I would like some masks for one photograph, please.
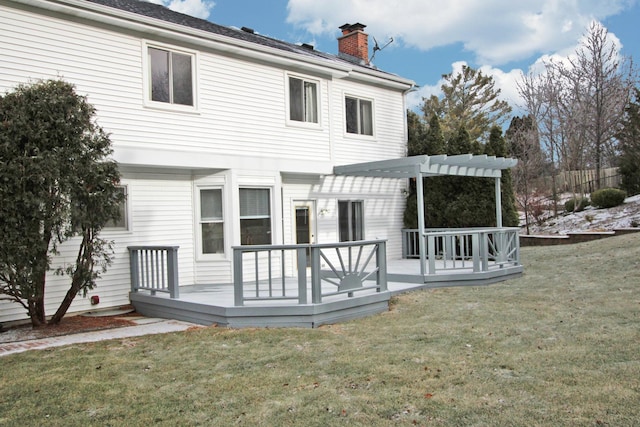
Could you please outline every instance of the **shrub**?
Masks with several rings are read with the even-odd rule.
[[[594,206],[601,208],[609,208],[621,205],[624,201],[626,197],[626,192],[622,190],[614,188],[606,188],[595,191],[591,195],[591,200]]]
[[[584,210],[590,203],[588,198],[581,198],[579,199],[573,198],[566,201],[564,206],[566,212],[580,212]]]

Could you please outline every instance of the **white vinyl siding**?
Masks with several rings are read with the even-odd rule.
[[[406,156],[406,143],[405,122],[406,112],[402,94],[398,91],[383,90],[379,88],[345,80],[337,80],[332,83],[332,105],[336,106],[332,111],[331,119],[334,124],[332,131],[336,142],[333,146],[333,157],[336,164],[345,164],[396,158]],[[355,93],[361,99],[375,101],[372,109],[373,117],[373,135],[365,135],[346,133],[345,98]]]
[[[194,284],[194,255],[193,240],[192,187],[190,175],[166,174],[125,174],[131,209],[131,220],[130,229],[136,232],[105,229],[101,232],[101,237],[114,241],[113,263],[97,282],[97,287],[84,298],[80,294],[73,302],[69,313],[129,305],[130,270],[127,246],[148,245],[172,245],[179,246],[178,252],[180,284]],[[75,262],[79,241],[76,237],[59,246],[60,254],[52,260],[52,269],[46,279],[46,312],[51,315],[55,311],[67,292],[70,282],[69,276],[59,276],[54,274],[55,268]],[[26,313],[22,307],[14,303],[0,302],[0,323],[26,318]],[[98,295],[101,302],[96,306],[91,306],[89,298],[93,295]]]
[[[126,172],[123,182],[128,194],[128,228],[103,230],[104,238],[115,241],[114,262],[90,294],[100,296],[100,305],[92,308],[88,299],[77,297],[70,312],[127,305],[130,288],[128,245],[176,245],[178,249],[180,285],[232,282],[231,246],[241,244],[242,221],[270,223],[270,243],[293,239],[291,198],[316,201],[318,243],[338,242],[338,200],[364,200],[367,239],[388,238],[387,252],[390,258],[400,255],[400,233],[404,204],[402,180],[331,176],[334,165],[402,157],[406,154],[405,111],[402,90],[355,80],[352,76],[326,70],[319,65],[279,66],[224,53],[221,42],[190,44],[187,37],[172,40],[170,33],[156,40],[152,32],[132,31],[95,23],[85,17],[64,19],[64,13],[49,13],[34,6],[13,8],[7,1],[0,6],[0,65],[0,92],[11,90],[18,84],[57,77],[69,82],[96,107],[98,122],[111,137],[115,158]],[[193,106],[150,101],[147,46],[192,55]],[[201,258],[199,187],[222,189],[224,253]],[[352,94],[363,100],[376,100],[372,108],[373,136],[345,133],[345,96]],[[306,122],[291,123],[289,107],[289,76],[317,85],[314,92],[307,84]],[[269,189],[269,209],[242,216],[239,198],[241,188]],[[47,312],[54,310],[68,288],[68,277],[48,276]],[[16,304],[0,303],[0,322],[26,318],[23,309]],[[75,246],[70,241],[54,259],[54,267],[75,260]],[[302,178],[280,185],[280,174]],[[216,216],[206,217],[212,224],[221,220]],[[216,179],[225,170],[227,181]],[[317,110],[314,114],[311,106],[314,95]]]

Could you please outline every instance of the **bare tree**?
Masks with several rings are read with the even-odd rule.
[[[529,74],[524,76],[518,84],[518,90],[523,102],[522,108],[533,121],[536,136],[548,159],[549,167],[547,171],[551,177],[551,188],[554,211],[554,215],[558,214],[557,199],[557,176],[560,153],[563,140],[562,123],[558,101],[562,88],[552,76],[550,71],[539,75]]]
[[[525,112],[534,118],[541,143],[551,163],[552,188],[555,214],[557,214],[557,170],[572,171],[578,182],[571,186],[573,192],[583,194],[587,191],[584,170],[588,168],[595,169],[597,180],[594,187],[600,188],[600,170],[614,161],[617,144],[616,136],[620,130],[625,111],[635,80],[635,73],[631,59],[620,56],[618,47],[601,24],[594,22],[589,28],[576,52],[564,62],[547,61],[543,72],[537,75],[530,74],[523,77],[518,86]]]
[[[573,160],[583,166],[589,166],[595,168],[597,180],[595,188],[600,188],[600,172],[603,166],[610,164],[616,153],[616,136],[620,131],[625,109],[629,102],[634,80],[633,64],[631,60],[620,55],[618,47],[609,36],[607,29],[597,22],[593,22],[590,26],[574,56],[569,58],[566,64],[553,64],[556,74],[566,81],[565,86],[569,91],[569,102],[565,106],[571,131],[569,136],[577,152],[572,152]]]
[[[543,172],[545,161],[545,156],[541,148],[536,125],[532,115],[523,117],[514,117],[505,135],[512,155],[518,159],[518,163],[512,172],[516,201],[520,208],[524,213],[526,232],[530,235],[530,226],[532,219],[539,220],[542,212],[540,208],[541,204],[537,183]]]

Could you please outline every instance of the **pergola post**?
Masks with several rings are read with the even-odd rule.
[[[502,222],[502,214],[501,191],[501,178],[496,176],[495,181],[495,196],[496,218],[496,226],[501,229],[503,225]]]
[[[415,169],[416,189],[417,196],[418,218],[419,243],[420,265],[420,272],[423,277],[426,273],[426,255],[425,232],[425,223],[424,200],[424,193],[422,173],[419,165],[416,165]]]

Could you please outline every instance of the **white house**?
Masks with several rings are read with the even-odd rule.
[[[127,198],[122,221],[105,230],[103,236],[115,241],[115,262],[90,294],[100,296],[99,309],[129,304],[130,278],[128,245],[179,245],[180,284],[232,283],[232,246],[247,244],[325,243],[366,239],[387,239],[388,258],[400,258],[405,181],[391,178],[334,176],[334,166],[402,157],[406,155],[405,95],[414,85],[412,81],[376,69],[368,63],[367,37],[362,24],[343,25],[337,55],[319,52],[309,45],[295,45],[263,36],[250,29],[225,27],[177,13],[155,4],[133,0],[0,0],[0,90],[5,93],[21,83],[58,77],[72,83],[97,109],[98,123],[110,134]],[[47,310],[50,315],[66,292],[69,279],[50,275],[47,287]],[[27,318],[24,309],[17,304],[0,303],[0,323]],[[89,298],[78,297],[69,312],[92,310]],[[54,262],[61,265],[76,256],[69,245]]]

